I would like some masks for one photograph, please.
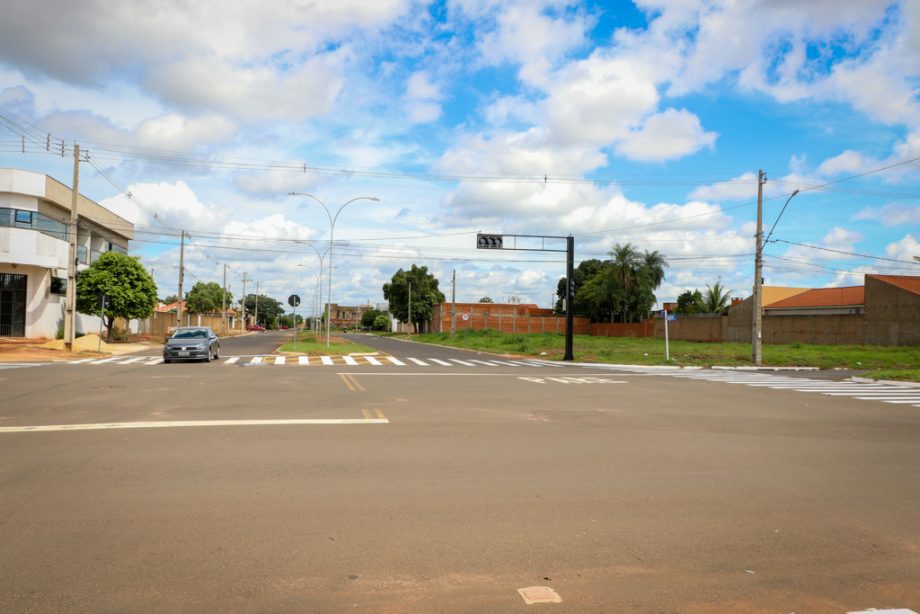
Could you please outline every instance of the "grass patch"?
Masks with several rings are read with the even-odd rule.
[[[920,382],[920,369],[907,369],[903,370],[878,370],[867,373],[866,376],[873,379],[880,380],[888,380],[905,381]]]
[[[577,335],[574,340],[574,357],[576,361],[643,365],[710,366],[749,366],[753,365],[750,343],[709,343],[674,340],[670,342],[670,361],[665,360],[665,344],[662,338],[599,337]],[[797,343],[784,345],[763,345],[763,364],[767,366],[804,366],[825,369],[838,368],[871,371],[895,372],[916,380],[920,365],[920,350],[910,347],[813,345]],[[557,334],[503,334],[493,330],[479,331],[459,331],[453,338],[447,333],[415,334],[411,338],[416,341],[502,354],[520,355],[560,361],[564,354],[564,336]]]
[[[345,355],[355,353],[376,353],[375,349],[367,346],[351,342],[343,338],[334,336],[330,336],[330,346],[326,348],[325,336],[317,338],[313,333],[307,332],[297,333],[297,340],[288,342],[279,347],[278,351],[282,353],[291,353],[311,355]]]

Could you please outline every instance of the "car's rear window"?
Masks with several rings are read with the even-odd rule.
[[[207,338],[207,332],[203,330],[187,330],[185,331],[178,331],[173,334],[173,338],[181,339],[196,338]]]

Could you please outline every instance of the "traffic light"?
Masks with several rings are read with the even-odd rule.
[[[477,249],[503,249],[503,235],[497,234],[481,234],[477,234]]]

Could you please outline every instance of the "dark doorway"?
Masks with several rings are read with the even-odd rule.
[[[25,332],[27,275],[0,273],[0,337],[25,337]]]

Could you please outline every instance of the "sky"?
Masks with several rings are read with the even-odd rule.
[[[920,119],[920,2],[913,0],[649,0],[594,2],[491,0],[294,0],[287,2],[136,0],[132,2],[7,0],[0,26],[0,166],[46,173],[70,186],[73,175],[72,145],[81,145],[80,191],[136,224],[130,249],[153,273],[161,298],[177,293],[180,235],[185,231],[186,286],[224,279],[238,298],[243,285],[280,300],[297,293],[308,307],[327,295],[331,216],[334,220],[332,303],[382,303],[382,287],[400,267],[428,266],[449,299],[452,273],[460,302],[517,300],[549,307],[566,259],[559,251],[476,250],[476,232],[506,234],[505,246],[560,249],[562,240],[510,239],[510,235],[575,236],[575,261],[605,257],[617,243],[663,254],[669,263],[658,301],[719,282],[737,297],[750,296],[753,279],[759,169],[764,171],[763,232],[776,225],[763,253],[766,285],[809,287],[862,285],[864,272],[920,276]]]

